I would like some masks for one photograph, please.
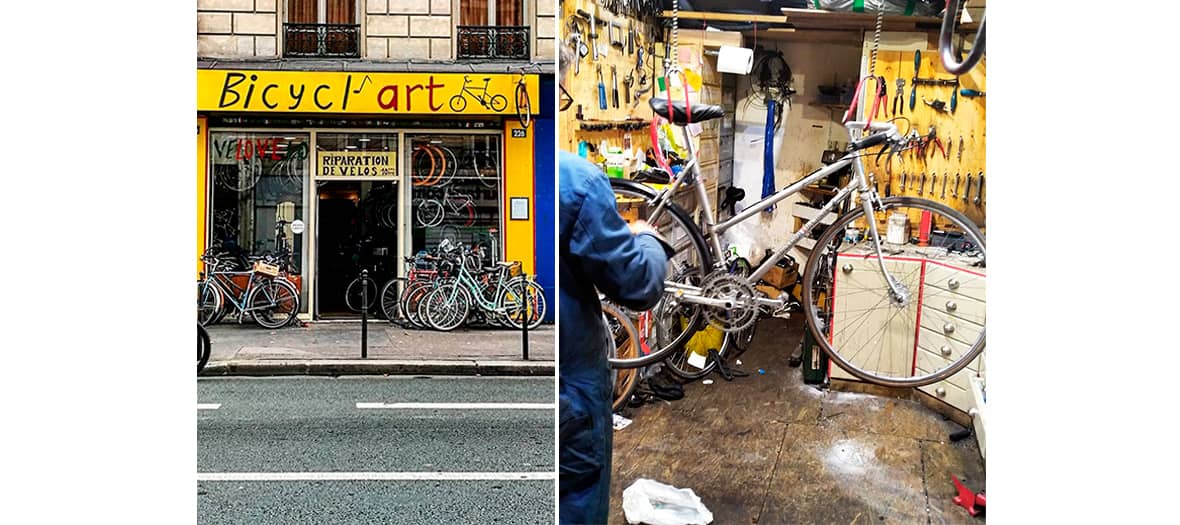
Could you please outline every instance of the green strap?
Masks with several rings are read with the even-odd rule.
[[[854,0],[853,5],[853,12],[864,13],[864,0]]]
[[[815,9],[819,9],[821,8],[819,2],[819,0],[813,0],[814,5]]]
[[[912,16],[915,6],[916,0],[908,0],[904,13],[905,16]]]

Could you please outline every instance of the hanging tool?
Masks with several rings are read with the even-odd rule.
[[[958,150],[957,159],[961,164],[964,148],[964,140],[961,135],[958,145]]]
[[[920,177],[920,180],[918,188],[918,195],[920,196],[924,194],[925,184],[926,178],[926,174],[923,172]]]
[[[970,199],[970,195],[973,182],[973,174],[969,173],[966,177],[963,198],[963,202],[968,202]]]
[[[943,101],[936,99],[932,101],[924,98],[923,100],[926,105],[931,107],[939,112],[946,112],[946,105]]]
[[[968,88],[964,88],[959,91],[962,96],[971,98],[978,97],[985,97],[985,92],[973,89]]]
[[[940,198],[945,200],[946,196],[946,190],[947,184],[949,177],[949,173],[945,171],[942,179],[943,183],[942,184],[942,188]]]
[[[588,31],[588,35],[591,41],[591,46],[593,51],[592,60],[598,62],[599,56],[597,22],[595,15],[582,10],[578,8],[577,15],[586,18],[589,22]]]
[[[927,152],[933,153],[933,149],[928,148],[929,144],[933,143],[943,154],[943,158],[949,158],[947,151],[941,140],[937,135],[935,126],[931,125],[926,138],[926,144],[921,152],[924,157]]]
[[[611,46],[617,48],[621,51],[625,49],[625,42],[622,38],[622,25],[615,20],[612,20],[608,25],[608,35]]]
[[[982,201],[982,195],[984,183],[984,172],[979,172],[977,180],[976,195],[973,202],[975,206],[979,206]]]
[[[598,98],[600,110],[607,110],[607,103],[605,91],[605,85],[604,83],[601,64],[597,64],[596,67],[598,82]]]
[[[952,198],[958,198],[958,190],[960,183],[961,177],[959,173],[956,173],[955,183],[952,189]]]
[[[957,100],[959,92],[957,88],[957,82],[954,89],[952,89],[952,93],[950,101],[950,111],[953,115],[955,113],[957,106]]]
[[[634,83],[634,77],[632,72],[628,72],[623,81],[625,98],[625,103],[630,104],[631,102],[631,87]]]
[[[906,189],[906,185],[908,178],[908,174],[907,172],[903,172],[901,178],[901,185],[900,190],[904,193]]]
[[[589,52],[588,48],[583,37],[583,33],[577,20],[577,16],[570,16],[567,22],[571,35],[570,40],[571,46],[576,54],[574,62],[574,72],[575,76],[579,74],[580,70],[580,65],[581,59],[586,57]]]
[[[628,31],[627,52],[629,56],[635,53],[635,45],[636,33],[633,27],[633,22],[629,17],[628,22]]]
[[[931,186],[929,192],[929,194],[932,198],[936,191],[937,174],[932,174],[931,179]]]
[[[904,78],[898,78],[895,80],[896,86],[896,90],[892,105],[892,116],[897,116],[900,107],[903,112],[905,107],[904,96],[904,88],[906,82]]]
[[[612,105],[615,109],[620,107],[619,100],[619,96],[616,65],[611,64],[612,88]]]
[[[914,59],[914,81],[912,85],[909,104],[911,112],[916,108],[916,91],[917,83],[916,81],[919,75],[921,60],[921,54],[920,50],[915,50]]]
[[[885,107],[883,102],[887,99],[887,87],[884,76],[878,76],[876,81],[878,89],[876,99],[874,103],[874,117],[882,117],[881,112],[885,112]]]

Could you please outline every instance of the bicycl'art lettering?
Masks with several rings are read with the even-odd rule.
[[[518,100],[539,100],[539,82],[536,75],[524,75],[525,98],[516,95],[522,76],[518,74],[361,73],[230,70],[203,70],[198,70],[198,111],[244,111],[310,113],[515,115],[520,110],[531,115],[538,109],[526,104],[520,109]]]

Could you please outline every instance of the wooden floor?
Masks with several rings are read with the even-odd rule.
[[[787,358],[798,344],[804,330],[800,317],[789,321],[770,319],[761,321],[750,349],[740,357],[742,369],[753,373],[728,383],[715,373],[711,386],[698,381],[685,386],[685,399],[629,409],[633,424],[614,434],[611,524],[625,525],[622,509],[622,490],[640,477],[694,490],[714,515],[714,524],[859,524],[981,523],[951,501],[956,494],[950,478],[953,473],[974,491],[985,488],[985,467],[973,437],[953,444],[947,436],[963,428],[917,402],[859,393],[825,391],[803,383],[800,369],[787,366]]]

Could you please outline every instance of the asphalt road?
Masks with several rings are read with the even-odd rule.
[[[427,524],[551,524],[555,508],[554,421],[554,380],[550,378],[460,377],[232,378],[199,378],[198,383],[198,522],[210,524],[372,523]]]

